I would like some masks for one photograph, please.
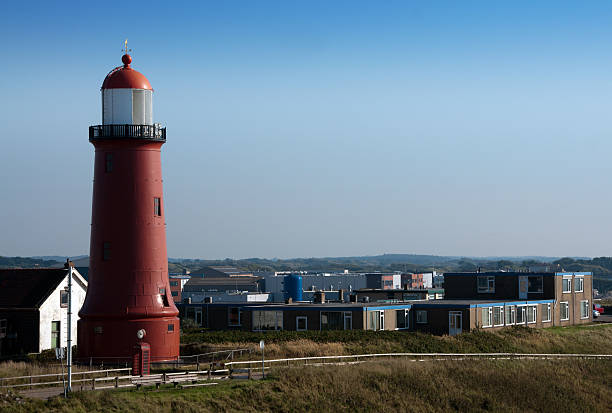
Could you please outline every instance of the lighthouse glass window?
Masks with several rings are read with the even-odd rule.
[[[161,200],[159,197],[155,197],[154,200],[154,215],[157,216],[161,216]]]

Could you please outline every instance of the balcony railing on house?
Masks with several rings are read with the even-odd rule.
[[[108,125],[95,125],[89,127],[89,141],[112,139],[141,139],[159,142],[166,142],[166,128],[158,124],[152,125],[110,124]]]

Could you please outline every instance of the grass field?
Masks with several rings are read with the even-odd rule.
[[[15,400],[13,396],[5,396],[5,404],[0,400],[0,410],[7,413],[46,412],[84,413],[129,411],[138,413],[177,412],[338,412],[349,411],[376,412],[397,411],[434,412],[457,411],[467,412],[490,411],[506,411],[510,412],[539,411],[571,412],[576,411],[609,411],[612,401],[612,360],[496,360],[412,362],[404,360],[396,360],[354,365],[292,368],[275,370],[265,381],[233,381],[211,387],[176,390],[168,388],[157,391],[108,391],[75,393],[68,401],[60,398],[47,401]]]
[[[0,412],[138,412],[154,413],[158,412],[253,411],[421,411],[612,411],[612,360],[490,360],[413,362],[406,360],[388,360],[353,365],[275,369],[265,381],[229,381],[215,386],[181,390],[163,388],[159,391],[118,390],[74,393],[68,400],[58,398],[47,401],[25,399],[13,393],[0,393]],[[266,340],[266,358],[392,352],[508,352],[531,353],[589,353],[612,354],[612,325],[591,325],[537,329],[519,327],[496,331],[479,330],[453,337],[401,332],[341,331],[297,333],[283,332],[262,334],[245,332],[186,332],[184,349],[196,351],[246,347],[256,349],[261,338]],[[43,363],[0,363],[0,376],[45,373],[47,368]]]
[[[410,332],[380,331],[327,331],[291,332],[287,331],[258,333],[236,331],[204,332],[190,331],[182,336],[182,354],[194,354],[230,348],[247,348],[259,353],[258,344],[262,338],[266,343],[266,354],[270,357],[294,357],[393,352],[509,352],[532,353],[601,353],[612,354],[612,325],[600,324],[536,329],[517,327],[493,331],[484,329],[466,333],[453,337]]]

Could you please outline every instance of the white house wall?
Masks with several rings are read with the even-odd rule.
[[[67,346],[67,307],[61,307],[60,299],[61,291],[64,291],[68,284],[68,275],[64,279],[42,304],[40,308],[39,339],[39,352],[44,350],[51,349],[51,329],[53,321],[60,321],[60,329],[61,335],[60,340],[60,344],[63,348]],[[72,335],[73,345],[76,345],[77,335],[77,329],[78,313],[84,302],[87,288],[80,284],[86,282],[74,273],[72,286],[73,290],[72,299]]]

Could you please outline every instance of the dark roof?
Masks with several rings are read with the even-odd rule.
[[[51,293],[67,275],[67,270],[63,268],[54,268],[38,269],[0,269],[0,307],[9,308],[35,308],[40,306]]]
[[[251,272],[241,270],[235,267],[229,266],[207,266],[193,271],[191,275],[194,277],[198,277],[198,275],[206,277],[227,277],[238,276],[251,275]]]
[[[186,284],[190,286],[201,285],[212,285],[229,284],[233,285],[252,284],[256,283],[263,278],[259,277],[251,276],[245,276],[243,277],[233,277],[230,279],[223,277],[213,277],[197,278],[193,277],[188,280]]]
[[[505,271],[484,271],[480,272],[445,272],[443,276],[553,276],[558,274],[551,272],[527,272]]]

